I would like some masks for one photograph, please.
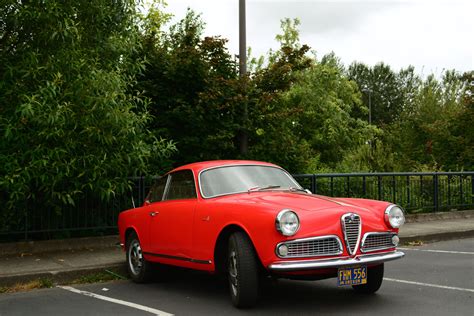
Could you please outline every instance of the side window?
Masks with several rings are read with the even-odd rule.
[[[150,190],[148,196],[147,195],[147,199],[150,203],[157,202],[158,202],[162,200],[166,184],[168,176],[164,176],[164,177],[159,178],[154,184]]]
[[[166,196],[165,195],[165,200],[190,199],[197,198],[194,180],[193,174],[191,170],[181,170],[183,171],[178,171],[169,175],[170,177],[170,181]]]

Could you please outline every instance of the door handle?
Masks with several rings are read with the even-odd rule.
[[[158,212],[153,211],[148,214],[152,217],[154,217],[160,213]]]

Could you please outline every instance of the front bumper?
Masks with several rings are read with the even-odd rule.
[[[348,257],[335,259],[307,260],[290,261],[282,262],[277,262],[269,265],[268,269],[275,272],[285,272],[294,271],[311,270],[331,268],[336,268],[355,265],[368,264],[377,264],[402,258],[405,254],[399,251],[394,251],[394,252],[365,255],[360,255],[353,258]]]

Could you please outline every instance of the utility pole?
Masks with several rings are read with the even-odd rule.
[[[246,52],[247,54],[246,41],[246,0],[239,0],[239,72],[240,76],[243,77],[247,74],[247,60]]]
[[[245,0],[239,0],[239,74],[240,78],[244,81],[247,73],[247,59],[246,52],[247,54],[246,39],[246,4]],[[247,130],[248,116],[248,105],[245,96],[244,97],[242,124],[239,137],[240,143],[240,154],[245,155],[248,151],[248,134]],[[244,94],[246,94],[246,87],[244,84]]]

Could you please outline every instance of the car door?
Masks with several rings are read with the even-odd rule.
[[[194,213],[197,202],[197,196],[193,173],[191,170],[179,170],[168,175],[167,184],[162,201],[158,203],[156,209],[150,217],[150,239],[151,243],[150,248],[152,253],[158,256],[181,260],[187,260],[191,258],[191,254],[193,231],[193,225]]]
[[[150,238],[151,236],[150,232],[152,219],[158,212],[159,207],[162,200],[168,179],[168,175],[158,178],[151,188],[142,206],[140,207],[142,215],[147,221],[144,221],[143,232],[140,233],[142,248],[145,252],[150,252],[153,246],[154,241]]]

